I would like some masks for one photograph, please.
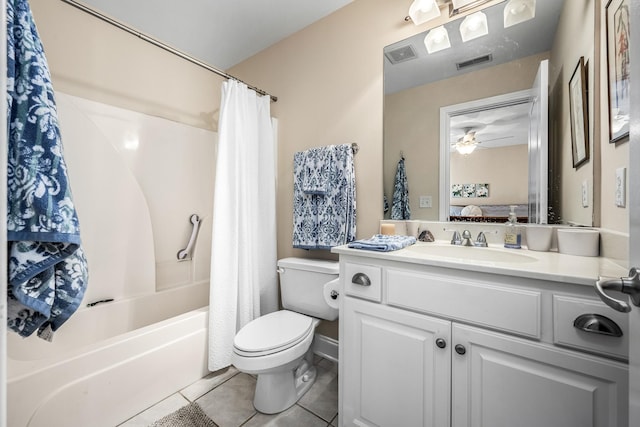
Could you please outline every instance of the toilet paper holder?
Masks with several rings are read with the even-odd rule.
[[[334,300],[336,300],[338,298],[339,294],[339,292],[335,290],[332,290],[330,293],[330,297]]]

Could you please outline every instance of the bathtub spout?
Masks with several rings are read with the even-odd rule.
[[[99,304],[106,303],[114,301],[114,299],[112,298],[107,298],[109,299],[105,299],[92,302],[87,304],[86,306],[88,307],[92,307]]]

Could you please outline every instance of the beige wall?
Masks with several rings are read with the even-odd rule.
[[[314,146],[356,142],[361,148],[355,159],[357,187],[357,237],[368,237],[377,231],[382,211],[382,170],[382,94],[383,76],[382,48],[386,45],[417,32],[413,25],[408,25],[402,21],[407,12],[406,0],[357,0],[331,15],[258,54],[229,71],[279,97],[272,110],[279,119],[278,192],[278,256],[329,257],[326,251],[312,252],[292,249],[292,161],[294,153]]]
[[[344,8],[267,49],[230,70],[232,74],[279,97],[279,102],[272,104],[273,114],[279,118],[278,256],[323,256],[319,253],[292,249],[292,158],[294,152],[318,145],[357,142],[361,149],[356,159],[358,218],[358,237],[366,237],[376,232],[382,215],[383,68],[382,47],[428,29],[427,24],[419,27],[404,22],[409,0],[357,0]],[[56,0],[30,0],[53,75],[54,87],[67,93],[209,129],[215,129],[222,79],[214,74],[167,53]],[[615,229],[626,225],[617,211],[609,215],[603,202],[602,225]],[[603,166],[620,165],[620,148],[606,146],[615,156],[603,152]],[[604,180],[614,172],[603,173],[603,189],[609,188]]]
[[[355,159],[357,190],[357,238],[369,237],[377,232],[382,214],[382,177],[383,47],[424,30],[404,22],[408,6],[407,0],[357,0],[352,3],[231,69],[231,73],[277,96],[279,101],[272,105],[272,111],[279,119],[278,190],[277,202],[278,256],[325,257],[338,259],[326,251],[306,251],[292,248],[292,232],[293,156],[295,152],[315,146],[356,142],[361,148]],[[321,325],[319,332],[337,338],[337,322]]]
[[[550,136],[551,146],[556,147],[552,159],[552,170],[560,174],[559,195],[560,220],[583,225],[590,225],[598,220],[593,217],[594,195],[594,163],[598,161],[599,152],[594,150],[594,96],[589,96],[588,108],[589,114],[589,145],[590,159],[576,169],[573,168],[570,121],[564,118],[569,118],[569,108],[568,85],[579,60],[583,55],[587,71],[588,93],[594,95],[594,72],[595,68],[594,46],[595,34],[593,25],[595,8],[592,2],[581,0],[566,0],[560,19],[551,53],[549,76],[550,90]],[[589,194],[589,206],[583,208],[581,198],[582,181],[588,182]],[[554,120],[553,117],[561,117],[561,120]]]
[[[606,48],[605,21],[604,9],[609,0],[599,0],[595,3],[601,7],[596,15],[597,30],[600,34],[600,44],[596,50],[596,54],[599,58],[601,80],[596,81],[595,92],[599,96],[594,113],[600,117],[600,126],[596,127],[595,133],[599,136],[600,140],[599,144],[601,160],[599,175],[600,175],[600,201],[601,205],[600,216],[600,227],[627,233],[628,231],[628,218],[629,212],[627,208],[616,207],[614,199],[615,189],[615,169],[622,167],[629,168],[629,144],[628,140],[615,144],[608,143],[609,133],[608,97]],[[628,189],[626,198],[628,201]]]
[[[411,154],[406,156],[406,166],[409,188],[412,219],[439,220],[439,157],[440,135],[440,107],[447,106],[531,88],[533,84],[540,61],[548,58],[548,53],[542,53],[459,76],[416,87],[385,96],[384,135],[384,191],[388,198],[392,198],[395,172],[401,152]],[[419,208],[419,198],[421,196],[432,196],[432,208]],[[526,202],[527,190],[523,193]]]
[[[562,169],[562,217],[581,224],[591,224],[591,213],[593,208],[593,223],[603,228],[624,233],[628,232],[628,209],[616,207],[614,201],[615,179],[615,168],[628,167],[628,143],[608,144],[608,107],[604,10],[607,0],[599,0],[594,3],[581,0],[567,0],[567,6],[571,6],[572,13],[563,13],[560,18],[560,24],[556,38],[557,42],[552,51],[552,60],[557,66],[550,70],[550,85],[555,103],[550,109],[561,109],[563,115],[569,116],[569,102],[566,94],[569,81],[581,55],[588,63],[588,91],[590,146],[591,157],[589,161],[576,169],[572,168],[571,132],[568,121],[561,126],[551,124],[552,137],[562,142],[561,151],[555,154],[562,166],[556,165],[557,169]],[[581,208],[579,190],[584,180],[589,182],[590,196],[588,208]]]
[[[54,90],[208,130],[216,130],[222,78],[57,0],[30,0],[35,20],[42,40],[52,76]],[[131,116],[140,134],[140,146],[136,152],[128,152],[115,144],[113,149],[120,150],[118,158],[135,174],[138,184],[144,192],[153,227],[155,252],[150,255],[156,262],[155,286],[162,288],[185,284],[192,280],[207,280],[209,274],[213,193],[213,171],[215,163],[215,133],[176,125],[163,124],[175,135],[199,135],[199,138],[148,139],[153,130],[145,127],[150,122]],[[175,255],[185,245],[191,231],[188,219],[195,212],[203,219],[193,262],[177,262]],[[94,231],[98,217],[84,218],[78,202],[78,210],[85,240],[102,235]],[[108,270],[102,262],[90,258],[90,269],[95,272]],[[167,170],[173,168],[177,175],[175,179],[165,179]],[[98,144],[103,141],[93,133],[86,136],[95,139],[86,143]],[[84,172],[72,168],[70,163],[70,176]],[[98,289],[101,275],[96,274]],[[197,185],[179,185],[194,181]],[[111,136],[106,132],[99,135]]]
[[[213,73],[179,58],[119,29],[97,19],[58,0],[30,0],[36,23],[44,46],[55,89],[73,95],[211,130],[217,130],[217,115],[220,103],[220,86],[223,79]]]
[[[465,206],[471,204],[477,205],[510,204],[528,204],[528,196],[528,146],[523,144],[503,147],[484,149],[480,146],[470,155],[462,155],[456,152],[451,152],[450,163],[451,184],[468,184],[489,183],[489,198],[450,198],[451,205]]]
[[[571,132],[569,122],[557,123],[550,123],[551,138],[561,142],[559,151],[555,153],[557,163],[550,166],[563,172],[561,178],[561,217],[580,224],[595,225],[607,229],[624,233],[628,232],[628,209],[616,207],[614,203],[615,169],[619,167],[628,167],[628,143],[608,144],[608,109],[604,10],[607,0],[599,0],[595,2],[586,2],[582,0],[567,0],[561,17],[552,52],[551,63],[556,65],[550,69],[550,80],[551,96],[554,101],[550,106],[552,112],[559,109],[564,117],[569,116],[568,83],[582,55],[587,63],[590,160],[576,169],[572,166]],[[580,190],[583,181],[587,181],[589,186],[589,208],[581,207]],[[566,12],[570,6],[571,13]]]
[[[271,109],[280,120],[279,128],[278,249],[278,256],[328,257],[337,258],[325,252],[311,252],[292,249],[292,160],[294,152],[320,145],[356,142],[361,148],[355,159],[357,186],[357,234],[359,238],[368,237],[378,231],[378,222],[382,217],[383,65],[383,47],[426,30],[426,25],[418,27],[404,21],[410,3],[406,0],[357,0],[345,7],[236,66],[230,72],[279,97]],[[431,24],[439,25],[441,21]]]

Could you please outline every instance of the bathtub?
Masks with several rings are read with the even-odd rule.
[[[63,426],[68,427],[104,426],[113,427],[207,374],[208,283],[187,285],[150,294],[82,308],[55,333],[53,343],[46,342],[34,336],[24,339],[12,333],[8,335],[7,392],[8,426],[15,427]]]

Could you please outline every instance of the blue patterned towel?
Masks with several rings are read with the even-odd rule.
[[[8,288],[7,327],[25,337],[36,331],[41,338],[51,340],[53,332],[75,312],[83,297],[88,277],[87,263],[80,245],[79,225],[69,186],[50,75],[43,50],[27,0],[7,0],[7,46],[8,168],[7,172],[8,200],[7,224],[8,256]]]
[[[303,189],[303,171],[305,166],[306,152],[297,152],[294,156],[294,190],[293,213],[293,247],[304,249],[327,249],[353,241],[356,234],[356,188],[352,146],[347,144],[326,147],[331,153],[329,176],[327,191],[325,195],[305,193]]]
[[[411,213],[410,214],[409,193],[405,164],[405,159],[402,157],[398,164],[395,179],[393,197],[390,218],[396,220],[406,220],[410,219]]]
[[[414,244],[416,243],[416,238],[412,236],[394,235],[385,235],[377,234],[369,239],[363,239],[354,241],[348,244],[348,247],[351,248],[385,252],[398,250]]]
[[[305,194],[311,194],[326,195],[329,188],[330,173],[334,150],[331,145],[328,147],[321,147],[313,148],[304,152],[304,164],[302,188]]]

